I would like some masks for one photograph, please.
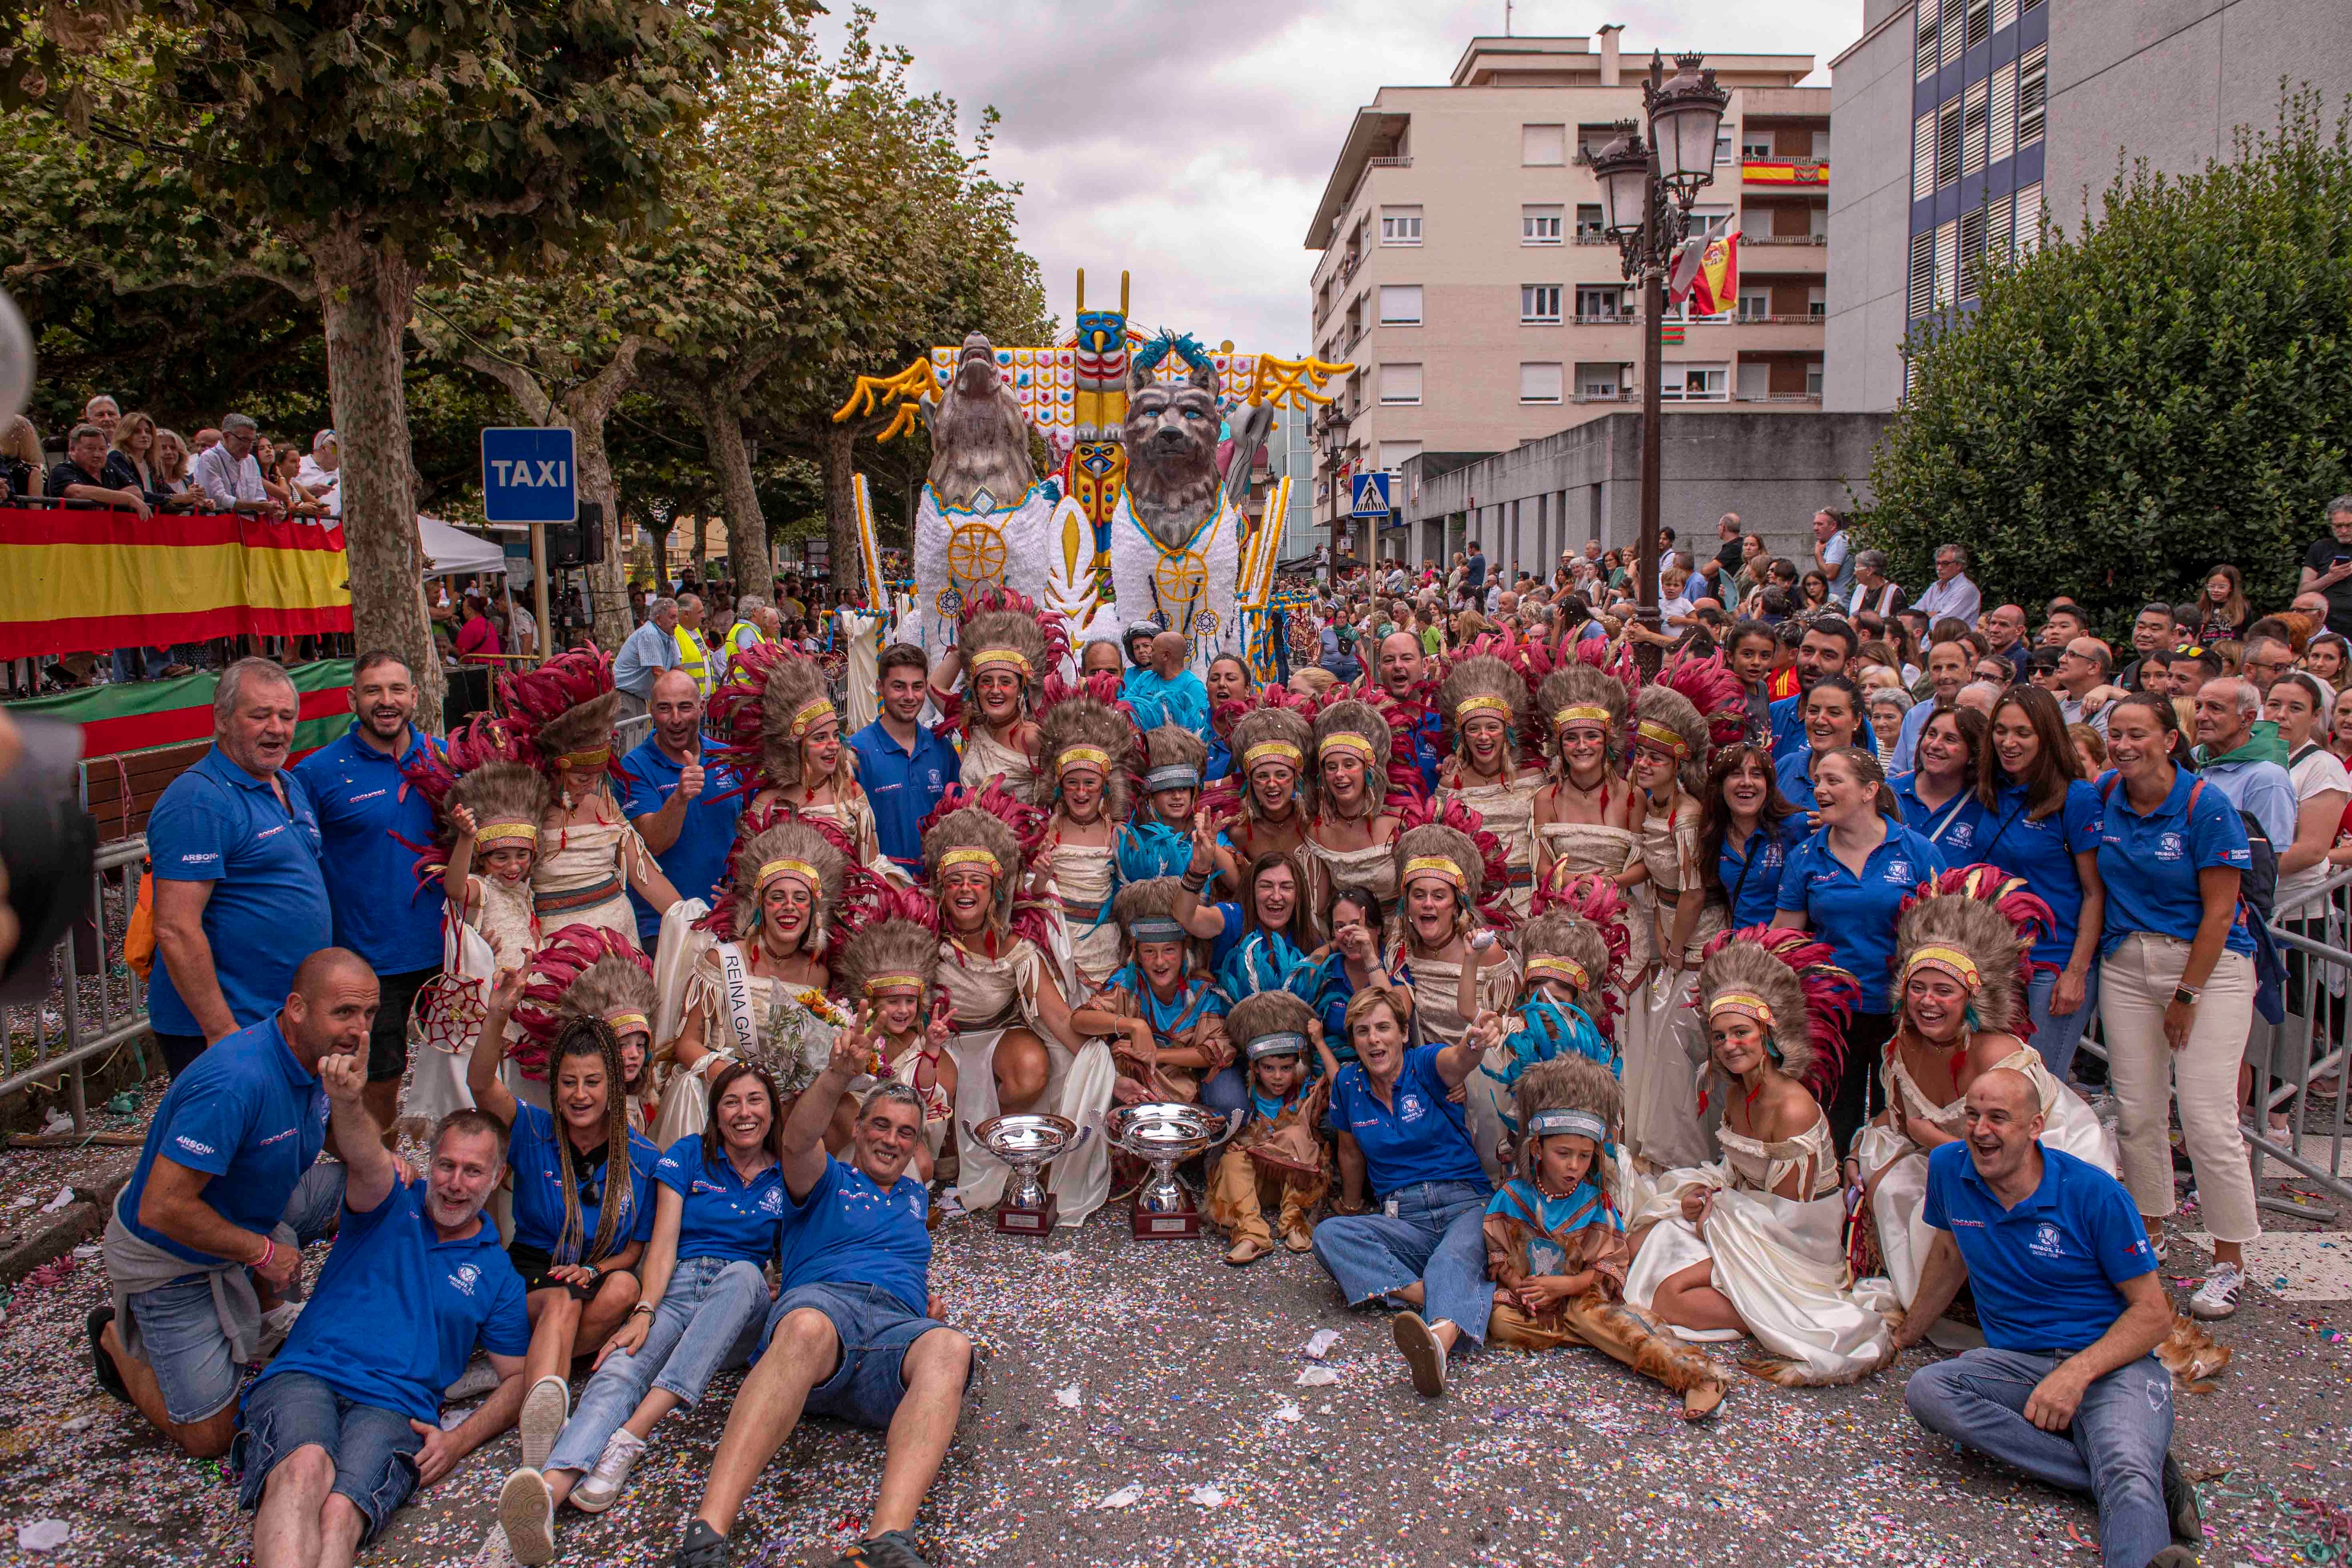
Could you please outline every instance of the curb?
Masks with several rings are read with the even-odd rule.
[[[34,1270],[68,1254],[73,1247],[101,1232],[117,1195],[136,1168],[140,1150],[127,1148],[118,1168],[110,1169],[102,1180],[89,1189],[77,1186],[75,1201],[55,1215],[39,1216],[37,1226],[23,1239],[0,1255],[0,1287],[13,1286]]]

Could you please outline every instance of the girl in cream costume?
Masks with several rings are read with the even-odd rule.
[[[706,730],[730,742],[716,751],[751,782],[753,792],[738,822],[738,846],[779,822],[796,818],[829,824],[849,847],[855,863],[888,874],[891,863],[880,857],[873,808],[856,780],[854,752],[845,742],[844,718],[831,699],[823,672],[814,661],[785,643],[769,641],[743,650],[730,679],[709,701]]]
[[[1301,848],[1310,884],[1311,909],[1325,909],[1333,891],[1345,887],[1366,888],[1380,900],[1384,920],[1393,920],[1400,890],[1391,845],[1402,825],[1385,807],[1391,736],[1389,725],[1375,708],[1360,700],[1345,698],[1324,708],[1315,720],[1316,809]]]
[[[1550,778],[1532,796],[1530,818],[1538,879],[1549,881],[1595,872],[1625,882],[1629,868],[1637,861],[1632,824],[1633,787],[1618,770],[1625,744],[1630,701],[1622,680],[1598,668],[1576,662],[1546,677],[1538,692],[1536,707],[1551,761]]]
[[[916,1173],[928,1182],[951,1129],[958,1079],[954,1063],[948,1054],[949,1016],[938,986],[940,945],[928,897],[909,889],[892,893],[880,919],[851,939],[843,950],[839,978],[853,1010],[870,1009],[886,1077],[914,1089],[922,1102],[924,1142],[917,1155]]]
[[[1514,916],[1524,917],[1529,910],[1534,869],[1533,805],[1546,781],[1540,771],[1521,768],[1518,752],[1519,738],[1530,733],[1532,717],[1528,682],[1500,658],[1481,654],[1458,662],[1439,687],[1435,704],[1455,734],[1454,752],[1441,765],[1436,787],[1440,800],[1457,799],[1475,813],[1503,848],[1508,881],[1499,892]]]
[[[1055,952],[1063,961],[1064,994],[1084,998],[1100,988],[1121,962],[1119,927],[1109,908],[1117,886],[1115,837],[1129,810],[1129,780],[1135,760],[1134,727],[1121,713],[1093,695],[1066,697],[1050,707],[1040,723],[1041,756],[1047,775],[1041,805],[1050,808],[1044,841],[1032,863],[1039,897],[1058,913]]]
[[[1024,605],[1023,609],[989,609],[971,616],[964,625],[961,642],[934,669],[933,694],[944,711],[960,711],[963,723],[961,781],[966,789],[977,791],[1000,779],[1004,791],[1023,805],[1036,804],[1039,793],[1039,731],[1031,714],[1053,658],[1034,610]],[[965,682],[960,708],[937,684],[941,674],[951,677],[960,666]]]

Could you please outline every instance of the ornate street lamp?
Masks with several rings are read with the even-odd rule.
[[[1691,208],[1700,190],[1712,183],[1717,132],[1729,97],[1696,52],[1677,56],[1675,77],[1665,80],[1662,58],[1654,50],[1643,92],[1650,135],[1645,142],[1637,121],[1618,121],[1619,135],[1590,161],[1601,190],[1605,228],[1620,243],[1623,278],[1641,282],[1643,339],[1641,491],[1635,585],[1637,617],[1654,630],[1658,626],[1660,474],[1663,321],[1665,279],[1689,228]],[[1655,645],[1643,643],[1637,653],[1644,670],[1654,673],[1660,657]]]

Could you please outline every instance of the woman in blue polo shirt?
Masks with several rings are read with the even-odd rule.
[[[567,1500],[584,1512],[600,1513],[611,1506],[656,1426],[673,1410],[696,1405],[715,1372],[748,1363],[764,1323],[770,1299],[762,1269],[776,1256],[785,1201],[778,1153],[782,1131],[777,1086],[765,1068],[730,1062],[709,1083],[707,1128],[673,1143],[653,1170],[656,1188],[653,1232],[644,1260],[642,1298],[613,1337],[541,1473],[522,1468],[509,1477],[501,1498],[500,1521],[520,1563],[541,1562],[552,1549],[552,1511]]]
[[[2228,797],[2175,764],[2179,721],[2168,698],[2133,692],[2109,709],[2108,747],[2114,770],[2099,782],[2104,802],[2096,867],[2105,889],[2100,1010],[2113,1089],[2120,1106],[2121,1173],[2155,1239],[2176,1204],[2168,1131],[2169,1106],[2177,1097],[2184,1149],[2191,1161],[2204,1223],[2213,1238],[2214,1266],[2190,1300],[2190,1311],[2206,1320],[2232,1314],[2242,1282],[2242,1249],[2262,1229],[2239,1121],[2239,1074],[2253,1014],[2253,943],[2238,902],[2242,873],[2252,862],[2243,826]]]
[[[1903,824],[1874,755],[1850,745],[1815,756],[1813,780],[1822,827],[1791,853],[1779,889],[1774,927],[1811,931],[1832,949],[1838,964],[1853,973],[1860,986],[1839,1081],[1822,1098],[1835,1146],[1841,1152],[1870,1113],[1878,1055],[1894,1030],[1890,970],[1901,904],[1921,882],[1943,873],[1947,862],[1931,840]]]
[[[1981,809],[1977,792],[1979,777],[1979,756],[1987,729],[1985,717],[1972,709],[1950,708],[1935,710],[1916,737],[1914,770],[1888,779],[1905,825],[1936,843],[1948,863],[1960,866],[1979,858],[1974,848]]]
[[[1388,988],[1359,990],[1347,1008],[1348,1037],[1359,1059],[1338,1069],[1329,1099],[1334,1120],[1361,1151],[1378,1213],[1328,1217],[1315,1228],[1312,1250],[1352,1306],[1380,1300],[1403,1310],[1392,1331],[1420,1393],[1442,1394],[1448,1352],[1463,1338],[1483,1344],[1494,1293],[1486,1275],[1482,1217],[1492,1189],[1469,1136],[1465,1110],[1451,1097],[1473,1071],[1483,1051],[1500,1037],[1496,1019],[1485,1012],[1458,1045],[1409,1047],[1410,1005]]]
[[[2032,1043],[2053,1077],[2065,1083],[2075,1051],[2096,1007],[2099,983],[2097,955],[2106,901],[2097,858],[2103,805],[2098,789],[2076,774],[2076,755],[2054,697],[2040,688],[2021,684],[2009,689],[1999,701],[1980,752],[1974,858],[2018,877],[2053,910],[2053,921],[2032,950],[2035,969],[2028,993]]]
[[[1702,805],[1698,861],[1711,899],[1725,908],[1732,930],[1769,923],[1777,910],[1778,893],[1790,851],[1808,835],[1803,816],[1778,788],[1768,749],[1738,742],[1718,749],[1710,768],[1708,785]]]
[[[1856,683],[1843,675],[1817,677],[1800,700],[1805,744],[1776,758],[1777,781],[1781,794],[1799,809],[1810,812],[1816,808],[1815,785],[1810,773],[1815,760],[1837,749],[1854,747],[1863,723],[1862,700]]]

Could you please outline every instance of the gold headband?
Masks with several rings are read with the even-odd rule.
[[[821,698],[808,703],[794,715],[791,722],[791,733],[795,739],[804,734],[824,718],[837,717],[837,710],[829,700]]]
[[[1318,742],[1318,754],[1334,750],[1355,752],[1369,763],[1374,757],[1373,748],[1367,739],[1354,732],[1336,731]]]
[[[1286,742],[1264,742],[1251,747],[1243,754],[1244,772],[1253,770],[1257,763],[1264,761],[1275,761],[1283,762],[1296,770],[1303,761],[1302,754],[1297,747]]]
[[[778,876],[791,875],[803,879],[813,890],[820,889],[823,882],[816,868],[803,861],[789,858],[781,858],[764,863],[760,868],[755,884],[756,890],[763,892],[770,882]]]
[[[967,668],[975,678],[985,668],[995,665],[1005,665],[1017,668],[1025,679],[1031,672],[1031,667],[1025,656],[1016,649],[997,647],[982,649],[969,658]]]
[[[1980,989],[1983,981],[1979,966],[1967,952],[1948,946],[1931,944],[1923,946],[1913,953],[1905,965],[1904,975],[1906,980],[1915,970],[1925,967],[1944,971],[1960,982],[1971,995]]]
[[[1466,723],[1471,717],[1480,712],[1495,712],[1507,722],[1513,711],[1512,705],[1501,697],[1489,694],[1480,694],[1466,698],[1455,706],[1455,718],[1457,725]]]
[[[1756,994],[1738,991],[1727,991],[1708,1003],[1707,1015],[1711,1018],[1717,1014],[1727,1012],[1750,1017],[1761,1023],[1769,1029],[1777,1024],[1771,1008],[1765,999]]]
[[[609,746],[581,752],[560,754],[551,759],[551,765],[558,769],[582,769],[603,768],[608,764],[611,753]]]
[[[1465,887],[1464,874],[1458,864],[1452,858],[1441,856],[1424,856],[1409,858],[1402,868],[1400,883],[1423,874],[1436,874],[1457,889]]]
[[[964,847],[949,850],[940,858],[939,870],[941,875],[959,866],[971,865],[982,867],[993,877],[1001,877],[1003,873],[1001,862],[989,849],[978,847]]]
[[[1098,748],[1088,746],[1074,746],[1061,752],[1056,758],[1056,773],[1067,772],[1074,767],[1089,767],[1107,773],[1109,766],[1109,757],[1106,752]]]
[[[479,829],[475,836],[477,846],[482,846],[507,841],[519,841],[535,846],[539,832],[535,826],[524,823],[495,823]]]
[[[869,997],[889,989],[912,989],[919,994],[924,988],[924,977],[914,973],[887,973],[872,976],[865,984],[864,990]]]
[[[641,1032],[650,1037],[652,1030],[645,1014],[631,1011],[606,1014],[605,1020],[617,1035],[624,1036],[633,1032]]]
[[[1650,721],[1643,721],[1636,725],[1636,743],[1646,742],[1654,748],[1667,752],[1678,761],[1687,758],[1689,752],[1688,744],[1682,736],[1668,727]]]
[[[1523,965],[1524,973],[1531,978],[1542,974],[1556,974],[1565,979],[1578,991],[1590,989],[1590,975],[1584,966],[1567,957],[1550,954],[1535,954],[1526,959]]]
[[[1580,722],[1595,724],[1604,729],[1608,728],[1612,719],[1608,709],[1599,705],[1580,704],[1568,706],[1555,711],[1551,718],[1556,728],[1565,728]]]

